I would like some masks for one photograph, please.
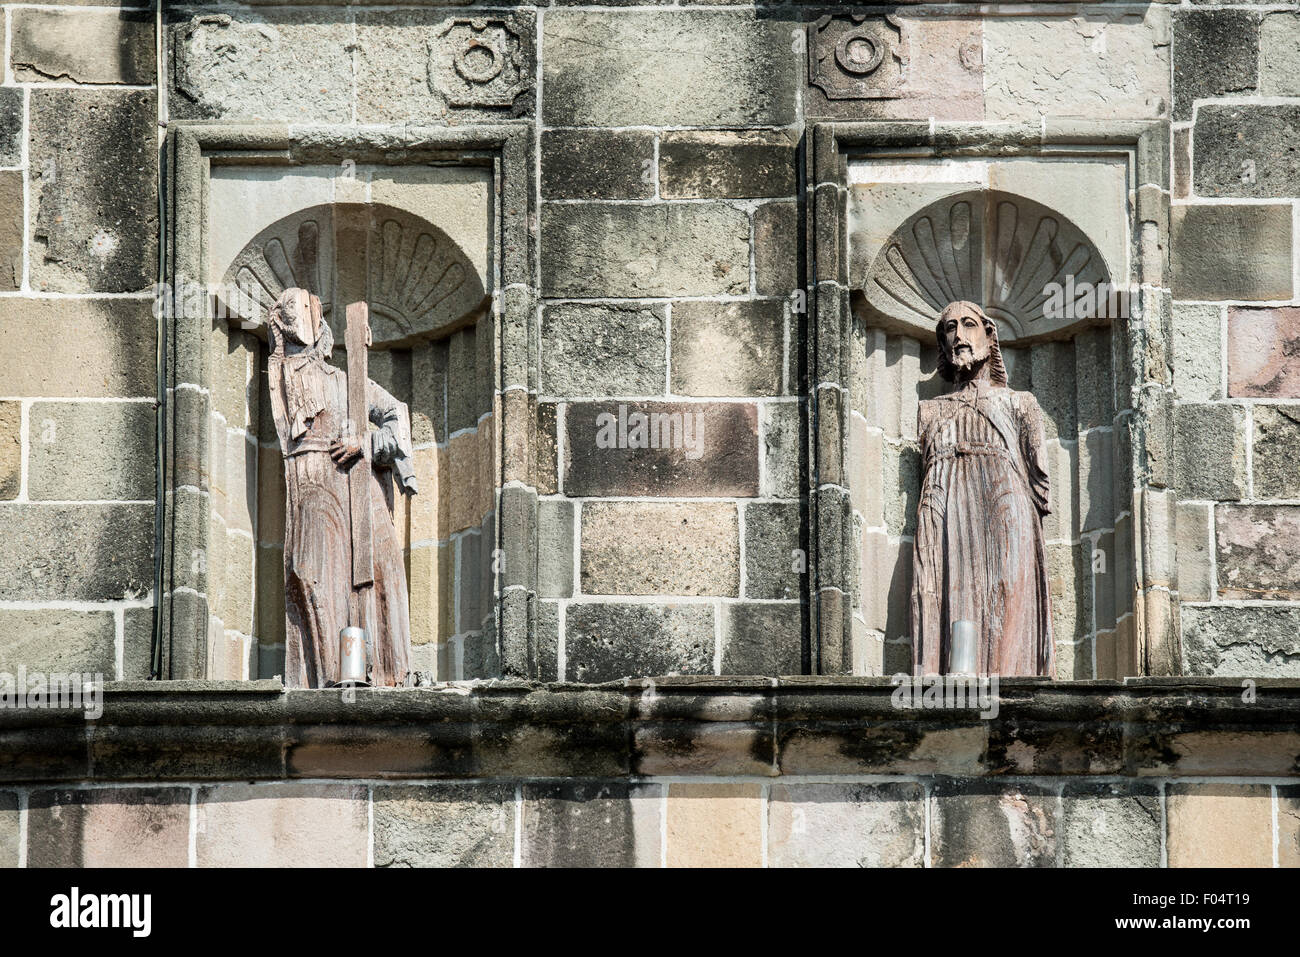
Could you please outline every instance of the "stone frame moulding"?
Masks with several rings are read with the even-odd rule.
[[[492,306],[498,333],[494,392],[502,410],[497,440],[501,463],[496,492],[497,543],[502,559],[494,598],[503,674],[523,677],[537,673],[534,630],[536,581],[536,413],[538,340],[535,308],[537,271],[531,123],[393,128],[317,125],[172,122],[164,146],[163,278],[175,289],[185,280],[205,286],[222,278],[207,276],[208,186],[212,165],[292,167],[311,164],[366,163],[393,166],[433,164],[489,167],[494,191]],[[162,521],[153,650],[152,675],[162,680],[207,678],[208,570],[196,557],[207,553],[208,418],[211,400],[205,356],[212,323],[163,310],[159,322],[159,400],[163,425],[162,474],[157,505]]]
[[[1170,151],[1168,125],[1160,120],[1097,120],[1045,117],[1041,123],[896,121],[822,122],[810,126],[806,164],[810,226],[805,237],[809,277],[808,364],[812,390],[808,453],[810,464],[810,625],[813,674],[852,673],[851,551],[855,540],[849,497],[848,428],[852,324],[848,222],[849,161],[858,158],[993,158],[1058,156],[1119,157],[1129,163],[1130,276],[1113,278],[1130,282],[1140,304],[1131,320],[1111,326],[1122,345],[1131,411],[1115,417],[1126,421],[1132,470],[1133,590],[1134,645],[1125,673],[1138,676],[1175,676],[1181,673],[1173,526],[1174,494],[1168,483],[1172,398],[1169,382],[1149,356],[1166,348],[1171,302],[1168,281]]]

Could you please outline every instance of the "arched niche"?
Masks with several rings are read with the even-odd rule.
[[[336,343],[331,361],[345,369],[344,305],[363,299],[369,304],[373,335],[369,359],[370,377],[409,406],[419,494],[409,500],[395,495],[395,522],[406,559],[415,668],[437,680],[492,676],[500,672],[495,619],[496,491],[500,486],[495,399],[497,357],[493,319],[483,277],[470,256],[446,231],[412,212],[385,203],[335,202],[308,206],[281,217],[258,231],[232,258],[212,290],[211,381],[214,389],[209,436],[211,467],[207,561],[209,608],[207,676],[213,678],[270,677],[282,673],[284,646],[283,544],[285,489],[281,457],[267,395],[266,311],[286,287],[305,287],[320,297]]]
[[[916,424],[917,404],[948,389],[936,373],[935,323],[942,308],[956,299],[977,302],[997,321],[1011,388],[1032,391],[1044,410],[1052,512],[1045,519],[1058,679],[1110,677],[1134,672],[1132,478],[1124,442],[1128,416],[1127,357],[1112,331],[1129,317],[1128,289],[1113,282],[1107,253],[1065,214],[1038,200],[1001,189],[953,187],[888,224],[850,220],[850,241],[869,248],[850,273],[850,326],[846,454],[853,541],[849,549],[852,667],[858,674],[911,672],[910,615],[913,539],[921,474]],[[1114,215],[1125,216],[1122,200]]]

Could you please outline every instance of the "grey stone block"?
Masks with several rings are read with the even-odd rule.
[[[123,650],[123,672],[121,676],[123,680],[148,679],[152,672],[153,630],[155,609],[151,607],[134,607],[124,609]],[[283,666],[275,670],[261,675],[268,678],[273,674],[283,674]],[[251,677],[258,677],[256,670]]]
[[[0,867],[16,868],[19,861],[20,839],[20,826],[17,793],[10,791],[0,791]]]
[[[712,673],[715,624],[713,604],[635,604],[582,602],[569,604],[566,614],[566,678],[571,681],[598,682],[626,677]]]
[[[764,465],[764,487],[761,494],[782,498],[799,498],[803,490],[803,474],[800,464],[802,454],[800,420],[800,404],[793,402],[761,404],[760,411],[762,426]]]
[[[662,786],[629,784],[621,782],[569,782],[525,784],[523,788],[521,864],[525,867],[658,867],[660,862]]]
[[[1074,439],[1078,430],[1075,364],[1075,351],[1071,342],[1047,342],[1030,349],[1031,369],[1031,389],[1043,413],[1045,438]]]
[[[30,93],[30,199],[31,221],[30,280],[40,290],[68,292],[132,292],[146,289],[155,280],[157,268],[157,100],[154,91],[35,89]]]
[[[153,583],[153,503],[146,504],[8,505],[0,513],[0,537],[7,545],[0,553],[0,600],[11,601],[39,600],[84,601],[138,599],[148,593]]]
[[[28,495],[33,500],[152,500],[155,493],[155,412],[152,402],[105,402],[49,403],[37,402],[29,408]]]
[[[586,130],[546,130],[541,135],[541,196],[546,199],[645,199],[655,196],[655,138],[652,132],[590,129]]]
[[[499,783],[376,786],[373,793],[374,865],[378,867],[512,867],[514,851],[514,786]]]
[[[635,12],[555,10],[545,17],[542,55],[545,97],[544,115],[547,126],[706,126],[785,125],[794,121],[800,59],[791,55],[791,24],[752,12],[664,10]]]
[[[0,91],[0,166],[19,166],[22,161],[23,113],[24,91],[21,87],[2,87]]]
[[[801,547],[801,506],[799,502],[761,503],[748,503],[744,507],[746,584],[745,597],[764,599],[796,599],[801,596],[806,561],[799,562],[796,554]]]
[[[672,199],[790,197],[796,193],[797,169],[794,138],[788,132],[692,131],[670,131],[662,134],[659,150],[660,196]]]
[[[538,502],[537,591],[539,596],[550,598],[569,598],[573,592],[574,506],[572,502],[552,499],[543,499]]]
[[[547,682],[562,680],[558,668],[559,610],[559,601],[539,601],[535,602],[536,613],[534,631],[537,650],[537,676],[539,680]]]
[[[152,85],[156,79],[154,59],[154,16],[147,11],[73,10],[18,8],[11,15],[10,57],[14,78],[21,82],[71,82],[87,84],[109,84]]]
[[[1175,485],[1182,498],[1233,500],[1243,498],[1246,488],[1246,450],[1245,445],[1246,411],[1242,407],[1223,404],[1185,404],[1174,407],[1175,444]]]
[[[1268,300],[1291,299],[1293,289],[1291,256],[1292,214],[1291,205],[1216,205],[1177,205],[1171,210],[1172,248],[1172,288],[1175,298],[1198,300]]]
[[[913,781],[881,784],[835,783],[792,784],[777,783],[772,786],[768,809],[769,866],[781,867],[923,867],[925,862],[925,825],[924,795],[921,786]]]
[[[663,394],[666,383],[666,307],[662,305],[624,306],[600,304],[561,303],[544,306],[542,314],[542,390],[544,394],[559,396],[604,396],[619,395],[642,396]]]
[[[33,672],[59,673],[78,672],[102,675],[106,681],[116,679],[115,654],[115,619],[112,610],[94,611],[2,609],[0,613],[0,623],[6,640],[0,645],[0,671],[14,674],[20,665]]]
[[[676,394],[696,396],[753,396],[781,394],[784,359],[784,302],[773,300],[751,300],[740,302],[683,302],[674,304],[672,315],[671,391]]]
[[[1056,864],[1060,834],[1055,789],[1036,784],[1015,786],[983,781],[941,781],[935,785],[931,797],[931,863],[938,867],[1050,867]]]
[[[1067,867],[1159,867],[1161,863],[1162,818],[1159,793],[1155,785],[1139,782],[1126,782],[1122,784],[1067,784],[1062,796],[1062,822],[1063,865]]]
[[[1258,498],[1271,499],[1300,499],[1300,411],[1293,406],[1273,406],[1257,405],[1253,407],[1254,427],[1252,458],[1254,496]]]
[[[586,502],[581,513],[581,592],[588,595],[708,595],[739,596],[739,534],[736,506],[728,502]]]
[[[1219,197],[1284,198],[1300,193],[1300,174],[1291,158],[1291,150],[1300,134],[1300,105],[1224,105],[1206,104],[1199,108],[1193,134],[1195,192],[1198,196]]]
[[[798,269],[801,251],[798,224],[798,205],[793,202],[773,202],[758,206],[753,213],[755,289],[759,295],[788,297],[798,288]]]
[[[749,221],[744,211],[719,203],[633,205],[585,204],[548,205],[542,210],[541,250],[543,295],[561,297],[633,297],[733,295],[749,291]]]
[[[1287,12],[1265,13],[1260,25],[1259,92],[1266,96],[1300,96],[1300,59],[1296,55],[1300,42],[1300,14]]]
[[[722,673],[730,675],[761,675],[773,677],[802,674],[802,607],[798,602],[758,603],[726,603],[722,607],[722,640],[723,646]]]
[[[0,402],[0,500],[11,500],[18,497],[21,486],[22,451],[21,434],[21,402]]]
[[[1191,119],[1194,100],[1255,90],[1258,78],[1259,15],[1253,10],[1180,10],[1174,14],[1172,45],[1174,70],[1173,85],[1173,117],[1175,121]]]
[[[1222,321],[1221,310],[1219,306],[1175,303],[1173,309],[1173,384],[1178,398],[1187,401],[1208,401],[1222,397],[1221,371],[1223,362],[1221,329]]]
[[[1300,677],[1300,608],[1284,606],[1201,606],[1184,604],[1180,610],[1185,674],[1225,677]]]
[[[884,508],[886,529],[890,535],[913,535],[915,532],[921,475],[920,451],[910,444],[898,445],[886,441],[883,454],[885,499]]]

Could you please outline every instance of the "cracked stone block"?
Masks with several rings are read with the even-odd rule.
[[[11,12],[10,61],[15,79],[20,82],[68,82],[84,84],[122,84],[147,86],[155,83],[154,16],[148,11],[29,8],[19,7]]]

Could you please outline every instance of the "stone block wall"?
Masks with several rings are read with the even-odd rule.
[[[154,580],[156,323],[151,311],[152,286],[158,275],[158,99],[152,11],[72,3],[53,6],[4,6],[5,59],[0,76],[0,543],[0,671],[91,672],[109,679],[148,676]]]

